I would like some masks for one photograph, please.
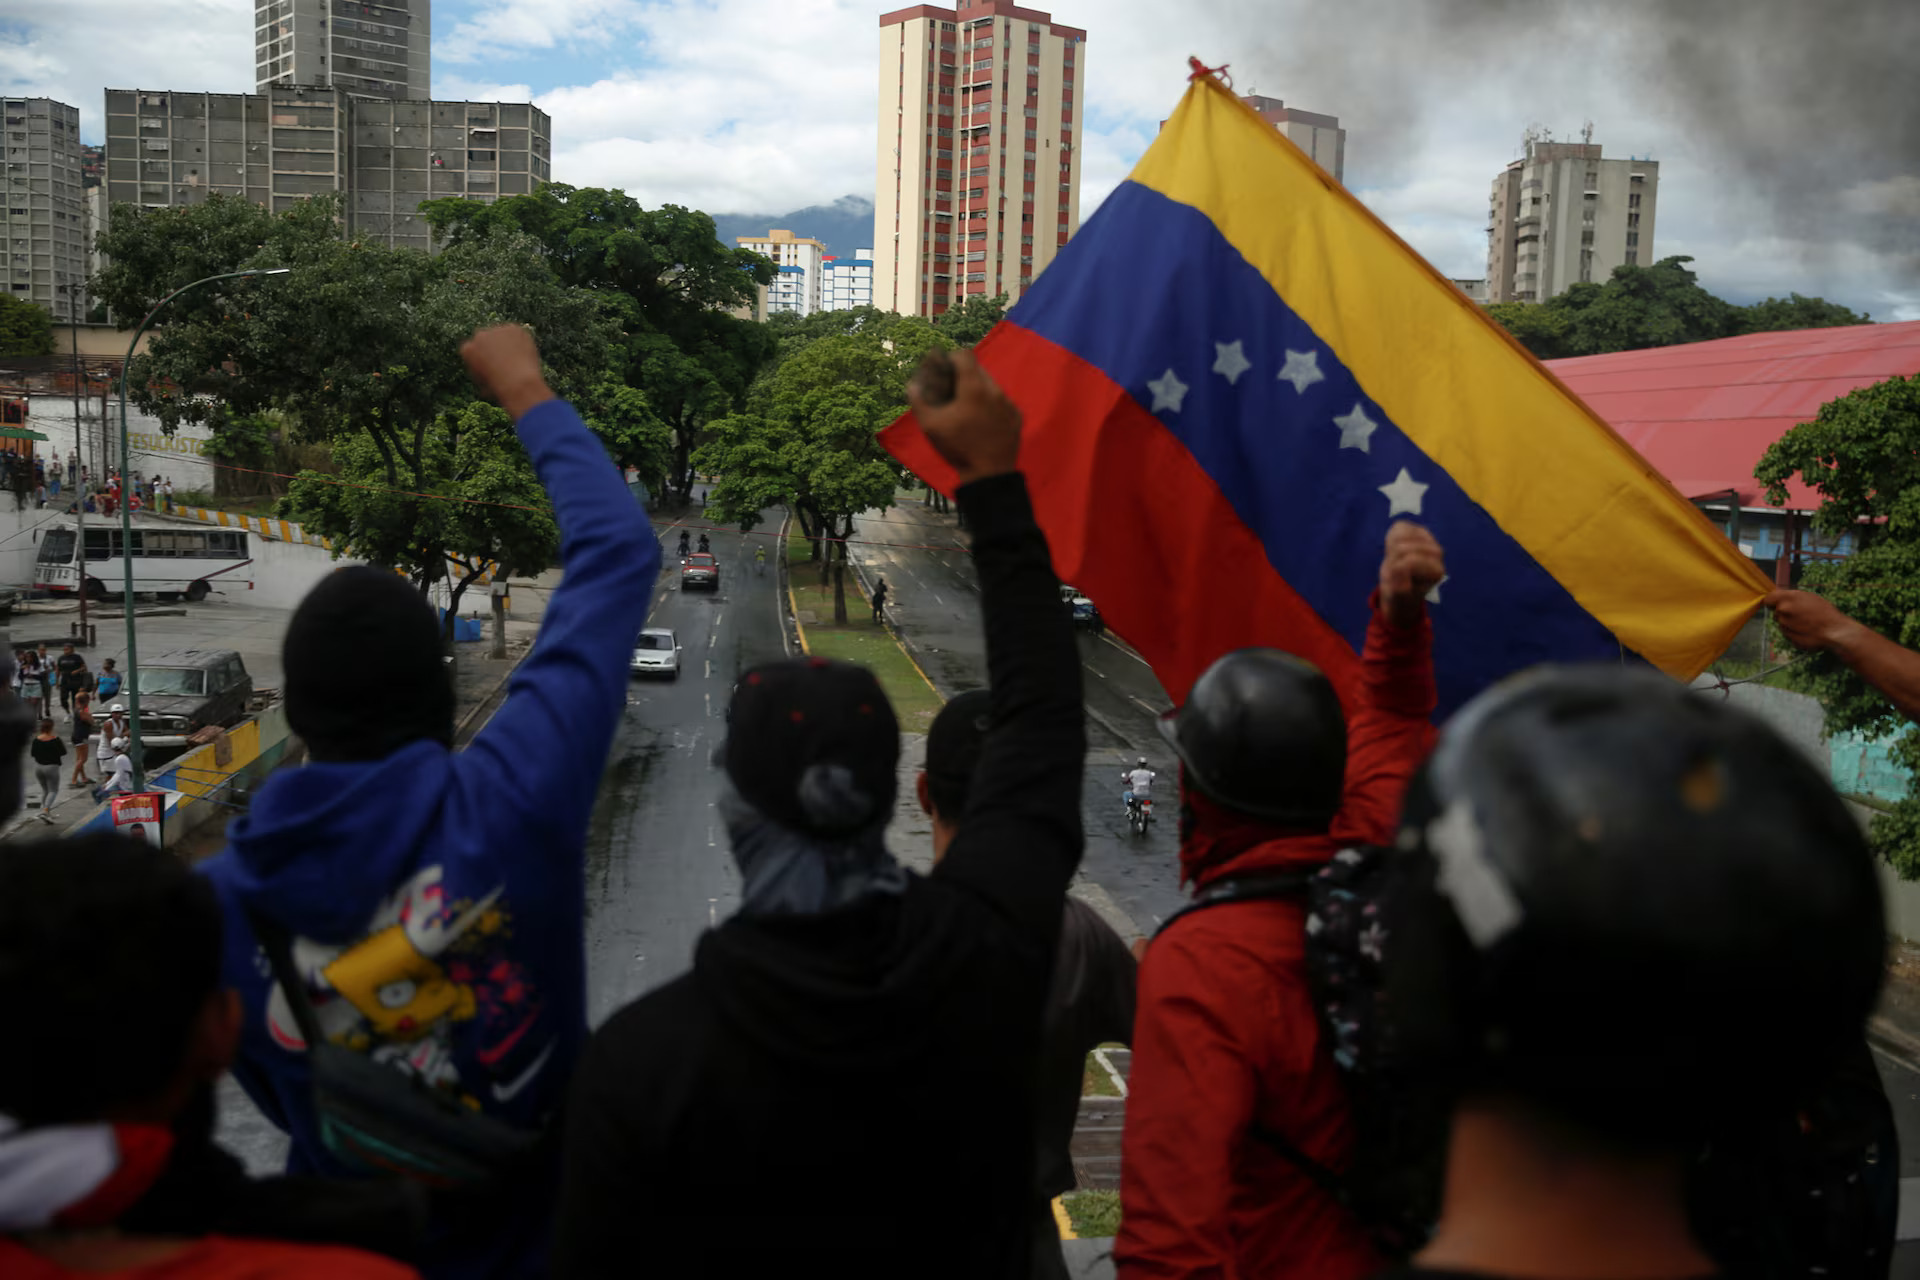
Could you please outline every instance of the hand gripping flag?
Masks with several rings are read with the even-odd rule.
[[[1301,151],[1209,75],[1200,75],[1138,166],[978,349],[979,358],[1026,415],[1021,460],[1060,575],[1091,595],[1111,625],[1145,656],[1176,703],[1211,661],[1232,649],[1259,644],[1291,651],[1319,665],[1345,694],[1354,687],[1386,528],[1403,515],[1427,525],[1446,549],[1448,576],[1429,596],[1442,715],[1500,677],[1542,661],[1644,661],[1689,680],[1721,652],[1769,589],[1760,571],[1572,393]],[[909,415],[882,433],[886,448],[917,474],[950,493],[953,477]]]

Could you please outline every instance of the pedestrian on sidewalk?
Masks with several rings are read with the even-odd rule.
[[[29,746],[36,780],[40,787],[39,816],[43,822],[52,823],[52,811],[59,797],[62,768],[66,753],[66,744],[59,739],[53,719],[41,719],[36,737]]]
[[[133,789],[133,769],[130,757],[127,753],[128,743],[125,738],[114,738],[109,741],[110,756],[104,771],[105,777],[101,785],[94,793],[95,801],[103,801],[113,794],[130,794]]]
[[[116,659],[106,658],[102,662],[94,693],[98,701],[108,703],[121,692],[122,678],[116,667]]]
[[[1065,1280],[1068,1274],[1051,1202],[1077,1185],[1069,1147],[1079,1114],[1088,1054],[1106,1043],[1130,1044],[1135,1014],[1136,954],[1089,904],[1070,894],[1066,899],[1045,1010],[1034,1099],[1036,1176],[1029,1218],[1033,1232],[1030,1280]],[[933,856],[937,867],[960,832],[981,753],[992,726],[992,697],[985,689],[958,693],[935,717],[926,740],[926,768],[917,775],[917,799],[932,823]]]
[[[91,743],[97,728],[90,695],[84,692],[76,695],[73,721],[70,738],[74,748],[74,763],[69,785],[74,788],[83,788],[90,785],[87,769],[88,759],[92,752]]]
[[[113,742],[130,736],[130,724],[124,703],[115,703],[110,705],[107,719],[98,722],[98,735],[96,739],[95,760],[103,781],[110,774],[114,757]]]
[[[1323,1169],[1345,1169],[1354,1140],[1344,1084],[1322,1030],[1307,976],[1304,878],[1353,845],[1383,845],[1392,838],[1404,787],[1431,741],[1435,692],[1425,594],[1445,576],[1442,550],[1427,530],[1403,520],[1388,529],[1362,657],[1361,693],[1350,727],[1330,681],[1309,663],[1275,649],[1242,649],[1215,660],[1160,728],[1181,761],[1181,871],[1199,896],[1156,935],[1142,962],[1122,1158],[1122,1216],[1114,1260],[1121,1279],[1200,1274],[1256,1276],[1277,1280],[1359,1280],[1383,1264],[1359,1218],[1304,1167],[1252,1135],[1276,1132]]]
[[[692,971],[615,1014],[595,1036],[572,1093],[554,1273],[563,1278],[632,1275],[639,1240],[651,1273],[741,1277],[788,1271],[843,1277],[1020,1277],[1028,1271],[1034,1159],[1032,1078],[1066,887],[1080,858],[1084,723],[1077,649],[1018,463],[1020,415],[966,352],[956,352],[952,401],[930,406],[915,383],[909,394],[928,437],[959,474],[959,501],[973,511],[994,712],[961,828],[930,877],[897,865],[883,838],[895,806],[900,733],[891,705],[871,671],[818,657],[771,663],[744,675],[730,705],[717,802],[743,882],[739,912],[698,941]]]
[[[873,619],[876,623],[884,623],[884,608],[890,590],[883,575],[876,579],[876,584],[871,600]]]
[[[1867,1169],[1809,1142],[1795,1195],[1781,1195],[1744,1160],[1756,1138],[1818,1136],[1825,1116],[1809,1099],[1850,1056],[1875,1073],[1860,1043],[1883,976],[1887,938],[1875,856],[1826,775],[1759,719],[1652,672],[1594,666],[1540,669],[1496,686],[1456,713],[1406,798],[1380,992],[1354,992],[1353,1007],[1388,1011],[1394,1063],[1411,1077],[1444,1081],[1454,1098],[1442,1209],[1433,1237],[1401,1277],[1691,1276],[1886,1276],[1892,1256],[1900,1157],[1884,1143]],[[1741,1154],[1740,1186],[1763,1192],[1732,1206],[1748,1249],[1717,1250],[1712,1199],[1700,1200],[1698,1155],[1726,1146]],[[1862,1239],[1854,1212],[1866,1177],[1887,1189],[1876,1239]]]
[[[215,896],[178,856],[117,833],[98,832],[69,839],[16,842],[0,846],[0,1005],[33,1031],[10,1037],[0,1079],[0,1274],[15,1280],[202,1278],[208,1280],[403,1280],[416,1274],[404,1265],[355,1250],[262,1238],[256,1224],[231,1213],[146,1228],[137,1222],[171,1183],[204,1175],[193,1131],[197,1114],[211,1128],[213,1091],[225,1072],[240,1030],[240,1009],[220,984],[222,922]]]
[[[587,1036],[582,880],[587,829],[614,732],[625,709],[632,643],[644,621],[662,550],[598,438],[544,382],[540,352],[524,327],[505,326],[479,331],[460,352],[478,384],[507,411],[555,510],[564,574],[503,704],[464,750],[454,752],[455,691],[442,662],[439,622],[419,594],[393,573],[357,566],[325,576],[296,609],[283,642],[284,696],[289,725],[308,746],[309,764],[270,775],[229,830],[227,848],[203,865],[227,912],[226,983],[238,992],[247,1020],[235,1076],[262,1111],[289,1134],[291,1171],[361,1179],[377,1176],[383,1162],[415,1162],[421,1179],[457,1180],[460,1195],[435,1206],[423,1268],[434,1280],[542,1276],[559,1176],[558,1131],[548,1133]],[[424,1131],[389,1125],[382,1162],[339,1140],[316,1106],[314,1073],[295,1006],[261,967],[255,919],[283,942],[295,998],[324,1007],[334,1046],[363,1056],[366,1073],[390,1069],[395,1090],[427,1089],[447,1104],[438,1121],[486,1143],[485,1177],[461,1174]],[[380,654],[380,681],[342,655]]]
[[[42,716],[51,716],[50,699],[46,682],[43,678],[44,654],[44,645],[37,648],[30,648],[22,651],[18,664],[22,697]]]
[[[69,642],[62,645],[62,652],[54,663],[62,710],[71,712],[74,697],[86,690],[90,682],[90,674],[84,656],[78,654],[73,643]]]
[[[77,486],[81,478],[81,470],[79,464],[80,453],[78,447],[66,458],[66,471],[69,487]]]

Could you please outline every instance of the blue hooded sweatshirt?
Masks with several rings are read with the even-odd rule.
[[[292,1138],[288,1172],[348,1175],[319,1140],[302,1037],[241,907],[275,920],[294,937],[293,953],[328,1038],[424,1080],[486,1114],[528,1129],[542,1125],[560,1103],[586,1036],[582,850],[598,784],[626,699],[632,645],[644,622],[661,555],[647,519],[600,444],[567,403],[553,399],[525,413],[516,429],[554,506],[562,541],[563,582],[550,601],[535,646],[513,676],[503,706],[462,752],[419,740],[378,761],[314,763],[272,775],[230,831],[228,848],[203,866],[222,900],[226,923],[225,978],[245,1002],[246,1029],[234,1074],[256,1105]],[[437,1280],[535,1275],[542,1267],[553,1201],[537,1193],[480,1232],[433,1226],[426,1272]]]

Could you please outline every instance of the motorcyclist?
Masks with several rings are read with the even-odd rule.
[[[1135,767],[1122,773],[1123,787],[1123,806],[1129,813],[1136,799],[1143,803],[1150,800],[1152,784],[1156,776],[1155,771],[1151,770],[1145,757],[1140,757]]]
[[[702,553],[706,553],[710,552],[709,537],[704,531],[699,537],[698,542],[698,550]]]
[[[764,545],[756,547],[755,556],[756,569],[757,573],[764,574],[764,570],[766,562],[766,549]]]
[[[690,552],[690,532],[684,528],[680,531],[679,538],[678,553],[683,562]]]

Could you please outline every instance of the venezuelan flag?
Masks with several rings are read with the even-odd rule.
[[[1241,645],[1278,646],[1314,661],[1344,691],[1353,689],[1385,532],[1402,515],[1425,523],[1446,548],[1449,577],[1429,596],[1443,715],[1501,676],[1542,661],[1642,660],[1689,680],[1722,650],[1769,589],[1759,570],[1573,394],[1309,158],[1209,75],[1200,75],[1138,166],[977,351],[982,362],[1026,413],[1022,460],[1060,574],[1093,597],[1113,627],[1145,656],[1176,703],[1211,660]],[[886,446],[918,475],[949,491],[953,477],[908,416],[882,434]]]

